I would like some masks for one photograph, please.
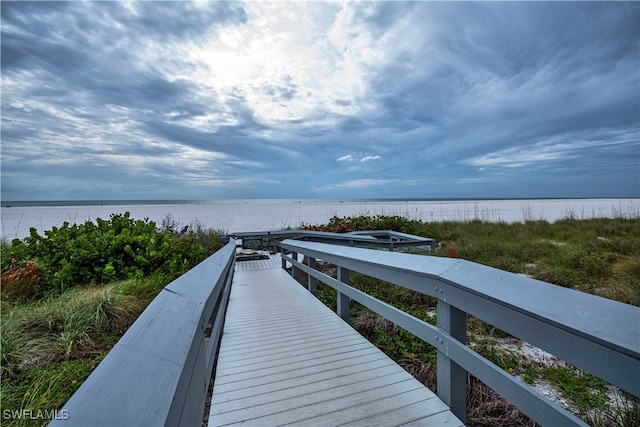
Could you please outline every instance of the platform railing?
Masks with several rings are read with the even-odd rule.
[[[269,249],[276,254],[279,241],[286,239],[293,239],[350,246],[376,248],[385,248],[389,250],[397,250],[422,247],[427,248],[431,252],[435,251],[435,243],[434,239],[388,230],[371,230],[339,233],[300,229],[273,231],[238,232],[225,235],[220,237],[219,241],[226,243],[231,237],[242,242],[242,247],[248,249]]]
[[[150,304],[60,411],[65,416],[53,421],[50,425],[99,426],[153,426],[202,425],[208,388],[216,360],[234,269],[236,242],[232,239],[227,245],[198,265],[166,286]]]
[[[288,261],[292,266],[292,275],[297,278],[299,270],[308,273],[308,289],[315,294],[318,280],[337,290],[337,312],[345,321],[349,321],[349,300],[353,299],[437,348],[437,393],[457,417],[464,421],[466,409],[466,372],[472,374],[541,425],[586,425],[584,422],[512,375],[467,347],[466,314],[470,314],[508,333],[548,352],[640,398],[640,308],[588,294],[463,260],[415,255],[292,240],[286,240],[281,243],[283,251],[283,268]],[[433,326],[350,286],[351,270],[437,298],[437,325]],[[320,272],[315,267],[319,259],[337,266],[337,280]],[[296,260],[299,253],[306,257],[307,265]]]

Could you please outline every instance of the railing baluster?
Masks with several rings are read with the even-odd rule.
[[[311,275],[308,275],[308,289],[315,297],[317,294],[317,279]],[[311,257],[308,257],[308,266],[313,269],[316,269],[316,259]]]
[[[350,312],[350,299],[347,295],[337,292],[337,313],[341,318],[347,322],[349,322]],[[345,284],[350,285],[350,270],[343,267],[338,267],[337,274],[337,279]]]
[[[443,348],[438,349],[437,356],[437,394],[451,409],[454,414],[463,422],[465,422],[466,410],[466,371],[450,358],[448,353],[447,342],[442,340]],[[466,343],[466,313],[448,304],[441,300],[438,300],[437,309],[437,319],[438,327],[455,339],[463,343]]]
[[[294,265],[296,264],[292,263],[292,277],[296,280],[300,279],[299,278],[299,269]],[[295,252],[291,252],[291,258],[296,261],[298,260],[298,254]]]

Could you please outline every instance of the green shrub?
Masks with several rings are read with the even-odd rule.
[[[324,225],[318,225],[302,224],[303,228],[309,230],[323,231],[340,233],[347,232],[369,230],[390,230],[412,234],[419,234],[422,222],[399,216],[389,216],[381,215],[373,216],[362,215],[354,217],[341,217],[335,216],[329,219],[328,223]]]
[[[159,230],[154,222],[147,220],[133,220],[128,212],[124,214],[112,214],[109,220],[99,219],[94,222],[88,221],[83,224],[70,224],[65,222],[62,227],[54,227],[40,235],[32,228],[29,236],[22,240],[13,240],[11,247],[3,248],[2,259],[2,267],[3,273],[25,262],[36,262],[39,279],[33,288],[33,294],[40,296],[58,294],[70,287],[87,284],[100,284],[157,272],[161,272],[171,277],[178,277],[206,257],[206,250],[197,240],[194,234],[176,235],[169,229]],[[19,275],[14,274],[16,283],[21,284],[26,281]],[[17,290],[25,287],[15,285]]]

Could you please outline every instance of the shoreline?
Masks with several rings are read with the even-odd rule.
[[[27,207],[74,207],[97,206],[124,206],[147,205],[197,205],[201,204],[210,205],[251,203],[256,204],[290,203],[307,204],[344,203],[449,203],[515,201],[560,201],[564,200],[571,201],[624,200],[636,200],[640,201],[640,197],[522,197],[512,197],[510,198],[391,198],[341,199],[306,199],[302,198],[280,199],[276,198],[272,199],[209,199],[196,200],[186,199],[182,200],[176,199],[156,199],[95,200],[7,200],[0,203],[0,208]]]
[[[139,204],[65,205],[54,205],[1,207],[0,235],[4,240],[22,239],[29,235],[29,231],[33,226],[40,234],[67,221],[71,224],[110,218],[110,214],[122,214],[129,211],[133,218],[140,219],[148,218],[160,225],[168,217],[183,225],[196,222],[204,228],[220,229],[230,232],[272,231],[326,223],[331,217],[376,216],[399,216],[424,222],[463,221],[505,222],[509,223],[542,220],[552,222],[565,218],[577,218],[582,219],[602,217],[640,218],[640,198],[608,198],[604,199],[519,199],[473,200],[422,200],[418,201],[385,199],[381,201],[366,200],[354,201],[314,200],[310,201],[271,199],[217,201],[216,203],[184,203],[156,204],[156,200]]]

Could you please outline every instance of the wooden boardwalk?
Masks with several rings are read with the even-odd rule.
[[[268,427],[286,425],[311,426],[365,425],[376,426],[424,425],[441,426],[463,426],[439,398],[354,330],[281,269],[279,255],[268,260],[237,262],[218,359],[209,418],[209,426],[244,425]]]

